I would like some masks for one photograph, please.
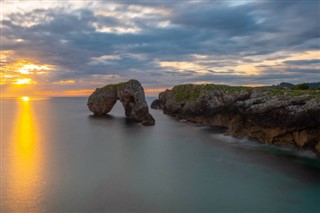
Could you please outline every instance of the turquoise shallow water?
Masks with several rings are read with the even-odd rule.
[[[320,161],[307,152],[297,152],[224,136],[220,130],[204,126],[181,122],[173,118],[163,115],[161,111],[151,110],[151,114],[156,118],[156,125],[152,127],[145,127],[125,119],[122,106],[118,103],[108,116],[100,117],[92,117],[86,106],[86,98],[53,98],[49,99],[32,99],[28,102],[12,99],[1,100],[2,109],[1,120],[1,154],[2,158],[1,177],[1,211],[6,212],[320,212]]]

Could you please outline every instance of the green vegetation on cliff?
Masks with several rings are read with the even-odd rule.
[[[210,84],[181,84],[183,85],[178,85],[173,87],[172,91],[175,95],[175,100],[179,102],[184,101],[190,101],[198,99],[200,96],[212,91],[219,90],[217,91],[235,92],[239,92],[252,89],[251,87],[237,86],[220,85]]]
[[[180,85],[177,85],[173,87],[172,91],[175,96],[175,99],[177,102],[197,100],[200,96],[213,91],[217,91],[231,93],[237,93],[247,91],[251,91],[255,89],[258,89],[265,92],[270,93],[270,95],[289,97],[300,96],[304,96],[308,99],[312,99],[315,98],[320,100],[320,94],[319,90],[312,89],[308,89],[302,84],[298,86],[293,89],[286,89],[278,87],[256,87],[234,86],[223,85],[209,84],[184,84]]]
[[[307,99],[311,99],[315,98],[320,100],[320,94],[319,90],[311,89],[296,89],[298,88],[292,89],[288,89],[280,88],[274,87],[276,88],[260,88],[264,91],[270,92],[273,95],[287,97],[305,96]]]
[[[128,82],[121,82],[117,84],[109,84],[101,88],[102,89],[112,89],[116,90],[120,89],[124,89],[127,83]]]
[[[196,100],[200,95],[200,93],[202,89],[203,85],[202,85],[185,84],[181,85],[174,86],[172,90],[175,95],[175,97],[176,101],[181,102],[179,101],[190,100]]]
[[[221,85],[210,84],[206,84],[205,86],[204,84],[204,88],[206,92],[209,92],[215,90],[230,92],[235,92],[248,91],[253,89],[252,87],[238,86]]]
[[[299,90],[305,90],[309,89],[309,85],[307,83],[304,83],[296,85],[295,86],[290,89]]]

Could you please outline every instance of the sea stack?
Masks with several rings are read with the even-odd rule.
[[[101,115],[109,113],[118,99],[124,107],[126,117],[139,121],[143,125],[149,126],[155,124],[155,120],[149,112],[148,106],[145,97],[144,89],[139,81],[133,79],[126,82],[122,82],[117,84],[110,84],[105,86],[101,88],[98,88],[89,96],[87,104],[90,111],[97,115]]]
[[[216,126],[227,127],[229,134],[239,137],[245,137],[265,143],[311,150],[320,155],[320,91],[315,89],[305,90],[299,90],[276,88],[263,88],[235,87],[224,85],[216,85],[212,84],[200,85],[187,84],[174,86],[172,90],[167,90],[159,94],[159,99],[157,103],[164,113],[173,116],[195,122]]]

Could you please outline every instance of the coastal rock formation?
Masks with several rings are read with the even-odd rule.
[[[158,104],[165,114],[195,122],[228,128],[228,133],[234,136],[240,137],[244,136],[264,143],[295,147],[299,148],[312,150],[320,155],[320,90],[292,90],[277,88],[260,88],[234,87],[223,85],[215,85],[211,84],[201,85],[196,85],[188,84],[175,86],[172,90],[167,90],[159,94]]]
[[[148,106],[146,102],[145,97],[144,90],[139,81],[135,80],[130,80],[126,82],[122,82],[118,84],[111,84],[101,88],[98,88],[89,96],[87,104],[90,111],[97,115],[102,115],[110,112],[117,100],[120,100],[123,106],[125,111],[125,115],[129,118],[134,119],[138,121],[143,125],[155,125],[155,120],[149,112]]]
[[[150,106],[152,109],[161,109],[160,104],[160,103],[159,99],[157,99],[153,101]]]

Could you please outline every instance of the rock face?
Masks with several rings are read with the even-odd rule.
[[[161,109],[160,103],[161,102],[157,99],[153,101],[150,106],[152,109]]]
[[[139,81],[135,80],[129,80],[129,81],[116,84],[107,85],[101,88],[98,88],[89,96],[87,104],[90,111],[97,115],[102,115],[110,112],[117,100],[120,100],[123,106],[125,111],[125,115],[129,118],[139,121],[143,125],[155,125],[155,120],[149,112],[148,106],[146,102],[145,97],[144,90]]]
[[[290,90],[275,88],[261,88],[233,87],[222,85],[215,85],[211,84],[203,85],[195,85],[189,84],[176,86],[171,90],[167,90],[159,94],[159,104],[164,113],[173,116],[195,122],[228,128],[228,133],[235,136],[240,137],[244,136],[264,143],[295,147],[305,149],[309,149],[320,155],[320,90]]]

